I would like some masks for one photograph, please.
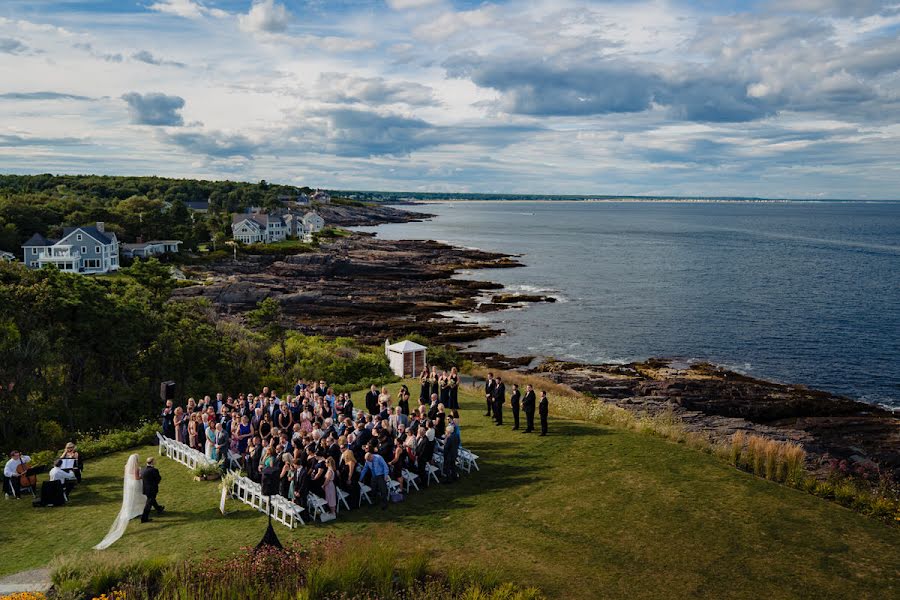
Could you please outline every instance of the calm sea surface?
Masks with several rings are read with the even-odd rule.
[[[592,362],[628,361],[656,356],[709,360],[753,375],[785,382],[798,383],[900,408],[900,203],[829,202],[819,203],[597,203],[457,202],[429,204],[422,209],[439,215],[429,222],[363,228],[389,239],[437,239],[454,244],[521,255],[526,268],[467,272],[467,278],[493,280],[515,291],[549,292],[561,302],[477,316],[478,320],[503,328],[505,335],[479,343],[475,348],[513,355],[541,355]]]

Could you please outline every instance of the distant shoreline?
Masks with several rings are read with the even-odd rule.
[[[641,203],[658,204],[827,204],[831,203],[852,204],[891,204],[900,202],[900,200],[842,200],[838,199],[824,200],[782,199],[726,199],[704,198],[693,199],[685,198],[617,198],[554,199],[467,199],[440,198],[430,199],[404,198],[385,202],[392,204],[408,204],[415,205],[438,204],[471,203],[513,203],[558,204],[584,203],[595,204]]]

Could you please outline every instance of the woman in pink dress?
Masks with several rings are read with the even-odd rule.
[[[326,461],[327,470],[324,478],[323,489],[325,493],[325,499],[328,506],[328,512],[332,514],[336,514],[337,504],[336,491],[334,481],[336,474],[336,464],[333,457],[328,457]]]

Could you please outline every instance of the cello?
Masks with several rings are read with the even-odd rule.
[[[33,491],[36,487],[37,483],[37,475],[28,473],[29,469],[26,464],[22,459],[20,454],[20,462],[16,469],[17,474],[19,474],[19,480],[20,488],[23,489],[29,486]]]

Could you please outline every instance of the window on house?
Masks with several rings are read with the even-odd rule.
[[[87,250],[86,246],[82,246],[81,248],[81,252],[82,254],[86,254],[87,252]]]
[[[36,248],[32,248],[32,253],[33,255],[37,255],[38,253],[38,249]]]
[[[100,253],[101,249],[102,248],[98,245],[95,246],[95,251],[96,253]]]
[[[83,239],[83,235],[79,233],[76,236],[77,241],[82,241]]]

